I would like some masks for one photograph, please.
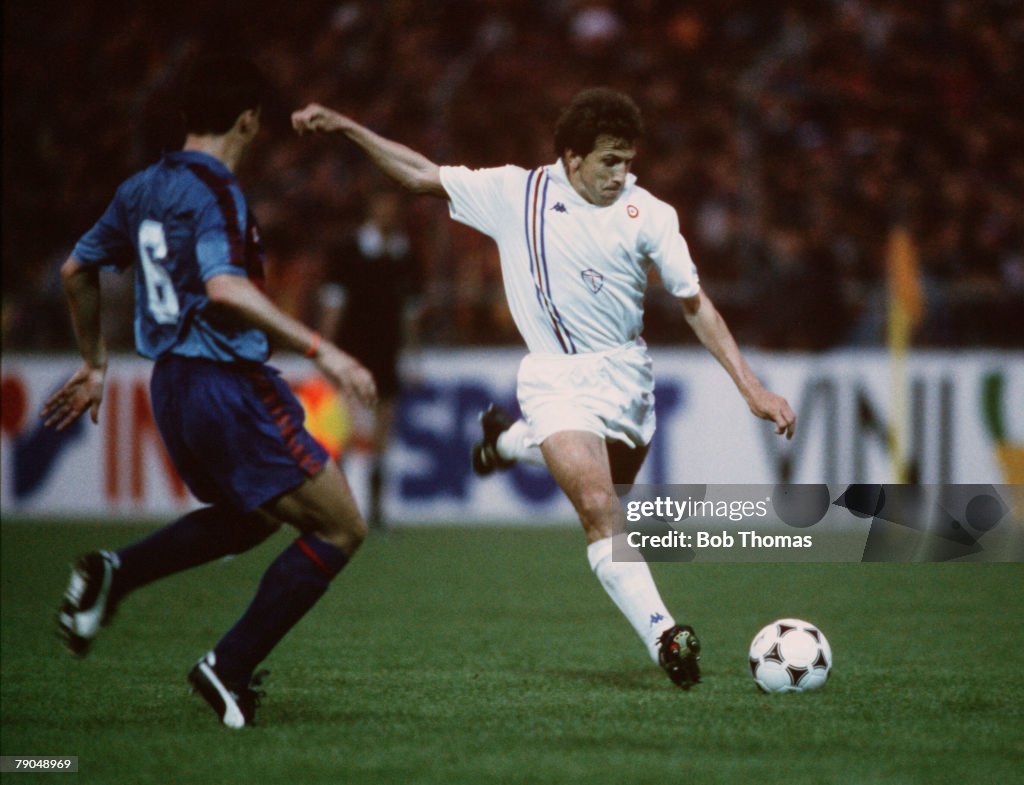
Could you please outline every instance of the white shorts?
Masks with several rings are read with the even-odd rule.
[[[631,447],[640,447],[649,444],[655,431],[654,380],[652,361],[642,340],[602,352],[571,355],[531,353],[522,360],[518,374],[517,392],[521,411],[532,432],[530,442],[538,446],[552,433],[574,430],[592,432],[608,440],[623,442]]]

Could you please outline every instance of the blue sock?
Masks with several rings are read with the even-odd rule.
[[[139,587],[163,577],[203,564],[226,555],[240,553],[253,547],[267,538],[268,531],[254,514],[214,505],[195,510],[143,539],[116,552],[119,564],[115,579],[114,590],[119,597]]]
[[[332,580],[349,560],[343,550],[312,535],[304,535],[283,551],[268,568],[248,609],[215,647],[218,674],[229,684],[247,684],[256,667],[295,624],[308,612],[324,593]]]

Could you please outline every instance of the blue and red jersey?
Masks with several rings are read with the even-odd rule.
[[[85,267],[122,271],[135,263],[135,337],[138,353],[155,360],[168,355],[202,358],[220,362],[243,360],[265,362],[270,351],[266,335],[230,314],[210,308],[204,282],[214,276],[225,274],[246,276],[261,286],[263,277],[263,251],[255,221],[233,173],[215,157],[199,151],[180,151],[167,154],[157,163],[133,175],[121,185],[100,220],[77,242],[72,255]]]

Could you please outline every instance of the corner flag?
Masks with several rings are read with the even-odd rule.
[[[890,453],[897,482],[902,483],[917,481],[905,454],[904,439],[907,416],[907,384],[905,366],[907,354],[911,344],[914,330],[923,319],[925,302],[920,276],[918,250],[906,226],[896,225],[890,230],[886,250],[886,275],[888,299],[888,324],[887,335],[891,372],[891,406]]]

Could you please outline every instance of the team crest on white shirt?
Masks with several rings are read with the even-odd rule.
[[[601,290],[604,284],[604,278],[603,274],[593,269],[587,269],[580,273],[581,277],[585,283],[595,295]]]

